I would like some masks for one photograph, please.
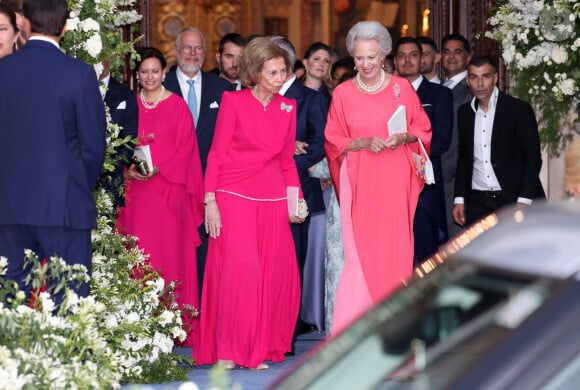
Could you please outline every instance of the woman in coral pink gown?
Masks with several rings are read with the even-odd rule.
[[[176,281],[176,301],[180,306],[191,305],[199,309],[195,248],[201,243],[197,229],[203,218],[203,178],[192,116],[184,100],[164,89],[161,84],[166,61],[157,49],[147,48],[141,50],[141,61],[138,65],[137,70],[142,88],[138,102],[139,110],[138,145],[149,145],[155,170],[148,175],[142,175],[132,166],[126,172],[126,206],[119,210],[117,224],[120,231],[137,237],[139,247],[144,249],[153,267],[159,270],[166,283]],[[192,345],[190,336],[185,345]]]
[[[336,334],[373,305],[401,285],[402,281],[411,275],[413,262],[413,220],[419,194],[424,184],[415,171],[413,152],[420,154],[417,139],[421,139],[428,151],[432,134],[430,123],[413,88],[406,79],[387,74],[382,68],[382,59],[391,51],[391,39],[386,29],[377,22],[359,22],[347,34],[347,49],[354,59],[358,73],[357,77],[338,86],[334,92],[325,131],[327,159],[340,203],[345,262],[338,288],[333,316],[332,335]],[[406,107],[407,132],[390,134],[387,123],[400,104]]]
[[[198,365],[220,362],[229,369],[238,365],[250,368],[267,369],[266,361],[279,362],[284,360],[284,353],[290,350],[293,331],[299,309],[300,295],[299,277],[295,252],[289,222],[299,223],[304,220],[288,214],[287,186],[300,186],[293,157],[295,145],[296,121],[296,102],[277,94],[286,79],[286,71],[290,66],[286,52],[264,38],[255,38],[245,49],[240,60],[242,80],[252,87],[236,92],[227,92],[223,94],[205,177],[205,226],[210,235],[208,254],[204,277],[199,331],[196,335],[192,356]]]

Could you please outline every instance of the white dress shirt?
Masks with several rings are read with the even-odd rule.
[[[34,35],[30,37],[29,40],[36,40],[48,42],[60,49],[59,43],[56,41],[50,38],[43,36],[38,35]]]
[[[483,111],[481,106],[476,108],[475,103],[475,97],[471,103],[471,107],[475,113],[474,134],[474,156],[472,180],[472,189],[480,191],[500,191],[501,187],[493,169],[491,162],[491,149],[492,131],[496,109],[499,88],[495,87],[487,107],[487,112]]]
[[[416,91],[418,90],[421,84],[424,79],[425,78],[421,75],[418,75],[420,76],[411,83],[413,87],[415,90]]]
[[[177,78],[182,94],[183,98],[188,104],[187,99],[190,86],[187,82],[190,78],[181,71],[179,66],[176,71]],[[194,83],[194,88],[196,96],[198,117],[199,118],[200,109],[201,105],[201,94],[202,82],[201,71],[197,71],[199,72],[193,77]]]
[[[467,70],[466,70],[448,79],[447,79],[443,82],[443,86],[450,88],[448,89],[453,89],[456,85],[466,78],[467,74]]]
[[[429,80],[427,81],[429,81],[436,84],[441,84],[441,80],[438,75],[435,75],[434,77]]]

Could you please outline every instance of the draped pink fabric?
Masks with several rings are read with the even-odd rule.
[[[200,323],[195,334],[192,357],[198,365],[215,363],[217,359],[232,360],[240,366],[255,367],[266,360],[277,362],[284,360],[284,353],[290,350],[293,331],[299,309],[300,295],[299,277],[294,246],[289,224],[286,198],[286,186],[300,186],[293,157],[296,127],[296,101],[277,95],[266,108],[251,94],[250,89],[223,94],[214,137],[206,168],[205,184],[207,192],[215,192],[222,223],[221,235],[215,239],[210,238],[203,287]]]
[[[150,256],[150,261],[154,268],[159,269],[166,282],[177,281],[176,299],[179,304],[188,304],[199,308],[195,247],[201,243],[197,229],[203,219],[203,179],[199,154],[192,116],[186,103],[176,95],[173,94],[152,110],[145,109],[139,99],[139,144],[150,146],[153,163],[159,170],[159,174],[147,181],[132,180],[126,183],[126,206],[119,210],[117,223],[119,231],[139,237],[138,245]]]
[[[332,333],[336,334],[368,308],[369,304],[353,301],[358,295],[346,293],[359,288],[361,282],[367,287],[373,304],[381,300],[400,285],[402,281],[411,275],[413,260],[413,242],[412,225],[418,197],[424,183],[415,174],[412,152],[419,153],[419,144],[415,143],[400,146],[393,150],[387,149],[378,154],[365,151],[348,152],[348,157],[342,153],[355,138],[377,136],[386,139],[389,135],[387,122],[400,104],[406,105],[408,132],[420,138],[429,152],[431,137],[431,125],[414,90],[407,80],[393,75],[390,84],[382,91],[373,95],[362,93],[351,80],[342,84],[334,91],[325,131],[327,159],[333,180],[340,198],[343,239],[345,250],[345,266],[340,280],[336,299]],[[340,175],[340,169],[344,163],[346,174]],[[361,272],[354,272],[352,267],[360,267]],[[345,191],[349,193],[349,197],[344,196]]]

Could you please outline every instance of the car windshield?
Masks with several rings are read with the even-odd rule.
[[[418,373],[430,371],[437,364],[446,375],[465,369],[481,352],[500,341],[541,305],[554,289],[556,282],[550,279],[512,274],[462,262],[451,261],[440,266],[433,272],[401,289],[364,316],[347,330],[328,343],[321,346],[313,358],[290,375],[284,383],[292,383],[292,376],[296,375],[299,387],[312,389],[393,388],[417,387],[417,381],[426,381],[425,376]],[[429,375],[429,388],[439,388],[441,383],[446,383],[446,377],[437,377],[438,383]],[[469,348],[469,354],[460,352]]]

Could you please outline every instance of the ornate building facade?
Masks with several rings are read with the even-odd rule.
[[[216,66],[215,54],[222,35],[231,32],[237,32],[245,36],[253,34],[286,36],[294,43],[299,59],[312,42],[321,41],[333,47],[341,54],[345,55],[344,38],[350,26],[361,20],[377,20],[388,27],[394,39],[404,36],[430,35],[437,41],[450,32],[462,33],[472,41],[475,53],[499,53],[496,45],[490,40],[483,38],[483,32],[487,29],[486,23],[493,1],[489,0],[141,0],[141,10],[144,16],[141,31],[145,36],[144,44],[155,46],[164,52],[170,64],[175,61],[173,46],[175,34],[182,26],[196,26],[205,33],[207,41],[207,49],[204,69],[210,69]]]

